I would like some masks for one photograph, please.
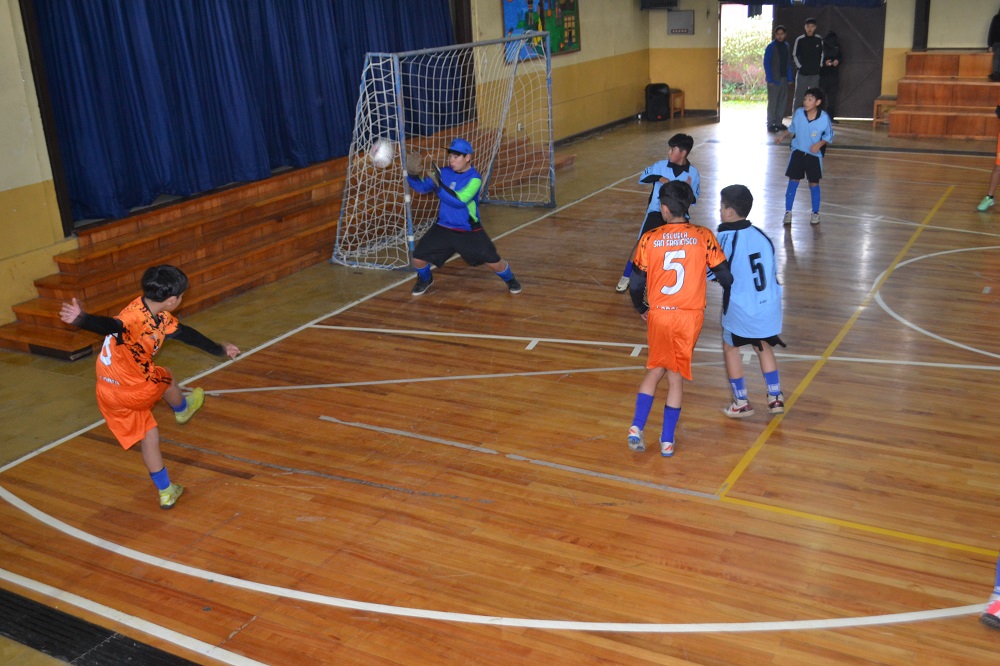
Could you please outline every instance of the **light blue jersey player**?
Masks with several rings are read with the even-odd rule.
[[[677,133],[668,142],[669,149],[666,160],[661,160],[646,168],[642,173],[639,180],[639,184],[653,184],[644,221],[637,237],[637,241],[646,232],[663,224],[664,220],[661,215],[659,195],[661,186],[668,182],[677,180],[685,182],[692,188],[696,202],[700,194],[700,176],[698,171],[688,160],[688,156],[693,147],[694,140],[689,134]],[[630,258],[616,287],[616,292],[623,293],[628,290],[630,277],[633,269],[631,259],[635,251],[634,245],[629,256]]]
[[[723,411],[730,418],[752,417],[754,411],[749,402],[739,348],[748,344],[754,346],[767,387],[767,404],[769,413],[783,413],[784,405],[776,359],[772,347],[785,345],[779,337],[782,330],[782,287],[778,281],[774,247],[769,238],[746,218],[752,208],[753,196],[744,185],[731,185],[721,191],[720,218],[722,222],[716,231],[719,243],[728,260],[733,279],[728,301],[723,303],[722,324],[723,350],[726,367],[733,394],[733,403]]]

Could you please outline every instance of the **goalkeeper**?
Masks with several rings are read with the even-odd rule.
[[[479,216],[479,197],[483,183],[481,175],[471,164],[473,147],[466,139],[455,138],[448,147],[448,166],[440,170],[431,162],[429,171],[425,173],[423,157],[413,154],[407,154],[407,181],[412,189],[420,194],[436,193],[440,200],[437,221],[418,242],[414,251],[412,263],[417,272],[417,280],[411,292],[415,297],[424,294],[433,282],[430,264],[440,267],[456,252],[471,266],[486,264],[505,282],[511,294],[521,293],[522,288],[512,271],[508,262],[501,258],[491,239],[483,228]]]

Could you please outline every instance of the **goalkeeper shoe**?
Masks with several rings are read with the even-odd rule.
[[[784,395],[780,393],[777,395],[767,395],[769,413],[776,414],[784,413]]]
[[[426,280],[421,279],[418,277],[416,282],[412,289],[411,294],[414,296],[418,296],[424,294],[428,290],[431,285],[433,281],[433,276],[432,276]]]
[[[660,441],[661,455],[663,457],[672,457],[674,454],[674,442]]]
[[[629,288],[630,278],[628,277],[622,276],[617,283],[615,291],[618,293],[622,293],[626,292]]]
[[[172,509],[175,504],[184,491],[184,487],[176,483],[172,483],[165,489],[158,491],[159,497],[160,508],[166,510]]]
[[[985,625],[994,629],[1000,629],[1000,599],[994,599],[988,603],[986,607],[980,616],[980,621]]]
[[[980,202],[977,207],[977,210],[981,212],[985,211],[994,206],[994,198],[987,195]]]
[[[517,294],[522,291],[522,287],[516,277],[512,277],[511,279],[506,281],[506,284],[510,294]]]
[[[627,443],[630,450],[638,452],[643,452],[645,450],[643,430],[633,425],[628,429]]]
[[[186,398],[187,405],[184,411],[179,412],[175,412],[175,417],[178,424],[185,424],[190,421],[193,416],[203,405],[205,397],[203,388],[196,388]]]
[[[744,400],[736,400],[725,409],[723,410],[725,415],[730,418],[738,419],[753,416],[754,410],[748,401]]]

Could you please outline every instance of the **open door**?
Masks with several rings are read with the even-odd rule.
[[[821,7],[774,7],[774,25],[783,24],[788,30],[788,42],[793,45],[795,38],[804,33],[803,27],[806,19],[813,16],[817,21],[817,35],[824,36],[831,31],[837,32],[843,54],[843,63],[840,70],[836,109],[836,116],[842,118],[871,118],[874,100],[881,94],[881,84],[886,12],[885,5],[871,8],[827,6]]]

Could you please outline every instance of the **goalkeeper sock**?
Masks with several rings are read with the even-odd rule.
[[[785,199],[785,211],[791,211],[792,209],[799,182],[793,180],[789,180],[786,190]]]
[[[821,193],[819,184],[814,185],[810,185],[810,191],[812,207],[812,211],[815,215],[819,213],[821,198]]]
[[[510,281],[514,276],[514,275],[510,266],[508,262],[507,267],[501,272],[495,272],[504,282]]]
[[[417,269],[418,279],[422,281],[429,281],[431,278],[431,269],[430,265],[425,266],[425,267]]]

